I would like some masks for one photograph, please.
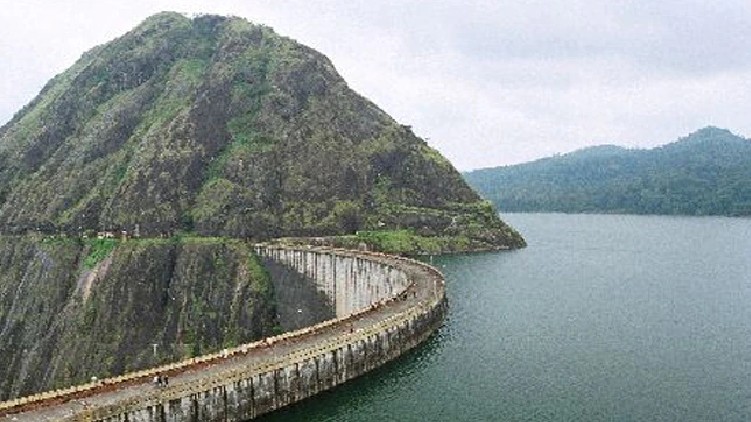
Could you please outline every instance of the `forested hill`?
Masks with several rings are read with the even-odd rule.
[[[451,237],[470,248],[519,247],[525,243],[519,234],[499,220],[496,213],[467,185],[453,166],[427,143],[349,87],[325,56],[264,26],[233,17],[203,16],[191,19],[177,13],[164,12],[151,17],[125,35],[87,52],[70,68],[50,81],[38,96],[0,129],[0,233],[24,233],[30,231],[78,233],[85,229],[137,230],[146,237],[183,230],[203,235],[264,239],[269,237],[340,235],[366,230],[411,230],[428,237]]]
[[[477,170],[464,174],[467,182],[504,212],[620,213],[641,214],[720,215],[751,215],[751,141],[737,136],[727,130],[711,127],[707,127],[669,144],[649,150],[630,149],[609,145],[591,147],[563,155],[538,160],[524,164]]]

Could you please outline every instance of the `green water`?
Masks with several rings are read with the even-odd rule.
[[[307,401],[264,418],[264,422],[281,421],[751,421],[751,219],[731,218],[515,214],[502,216],[525,235],[530,247],[521,251],[443,257],[433,260],[446,274],[451,311],[444,327],[422,348],[369,375]]]

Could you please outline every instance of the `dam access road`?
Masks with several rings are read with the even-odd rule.
[[[212,354],[88,384],[0,403],[0,421],[117,421],[122,422],[245,421],[312,396],[363,374],[405,353],[424,341],[442,324],[447,308],[443,276],[434,268],[414,260],[374,253],[307,247],[287,247],[275,245],[256,245],[256,253],[303,275],[329,297],[338,317],[312,326]],[[169,386],[156,386],[151,381],[157,374],[169,376]]]

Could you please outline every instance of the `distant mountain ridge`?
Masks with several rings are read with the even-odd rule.
[[[751,215],[751,141],[735,135],[731,131],[709,126],[671,143],[651,149],[629,149],[612,145],[605,145],[590,147],[570,153],[517,165],[482,169],[465,173],[465,180],[502,211],[509,212],[621,213],[636,214],[699,215]]]

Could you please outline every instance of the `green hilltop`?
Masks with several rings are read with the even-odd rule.
[[[675,142],[648,150],[623,148],[610,145],[591,147],[559,156],[542,159],[524,164],[478,170],[464,174],[465,180],[505,212],[623,213],[634,214],[709,215],[751,216],[751,141],[737,136],[726,130],[708,126]]]
[[[264,239],[285,236],[353,235],[358,231],[392,231],[397,238],[406,231],[417,238],[434,238],[453,249],[515,248],[525,246],[522,237],[497,218],[495,211],[467,185],[452,165],[407,126],[398,123],[369,101],[350,89],[325,56],[267,28],[235,17],[203,16],[191,19],[177,13],[156,14],[125,35],[84,54],[72,67],[50,81],[38,96],[0,129],[0,232],[9,233],[43,232],[76,234],[84,230],[138,230],[143,237],[183,231],[200,235]]]

